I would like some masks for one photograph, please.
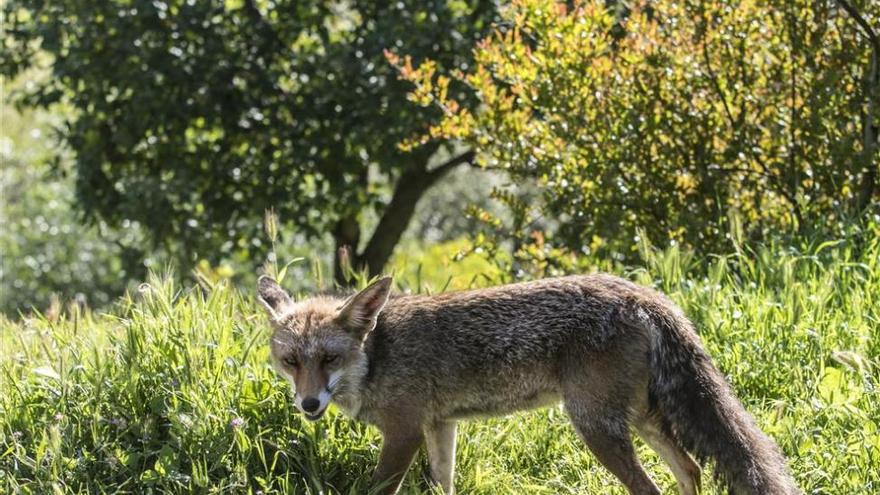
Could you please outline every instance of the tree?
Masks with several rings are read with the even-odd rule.
[[[471,46],[495,18],[494,3],[474,1],[326,2],[315,0],[209,0],[201,1],[105,0],[95,2],[27,0],[5,4],[6,25],[12,39],[4,42],[0,73],[11,77],[38,63],[40,51],[50,54],[50,79],[19,95],[19,104],[41,107],[62,103],[74,110],[60,132],[74,153],[78,202],[87,219],[117,226],[133,221],[145,226],[155,244],[163,246],[187,267],[198,259],[216,261],[234,252],[246,252],[255,258],[266,250],[259,224],[265,210],[271,208],[297,231],[312,237],[332,233],[337,249],[350,248],[350,262],[375,274],[380,271],[409,222],[419,198],[453,168],[469,162],[473,155],[436,140],[409,152],[395,145],[439,116],[437,109],[420,107],[405,100],[408,84],[398,80],[381,55],[386,47],[404,48],[418,58],[429,56],[445,68],[467,68],[472,63]],[[362,234],[366,213],[378,215],[378,224],[367,240]],[[336,280],[344,278],[337,258]]]
[[[635,4],[624,20],[612,14],[603,2],[574,2],[573,7],[546,0],[515,1],[494,33],[476,46],[475,66],[467,71],[445,71],[431,62],[415,63],[392,53],[389,57],[415,86],[413,100],[443,110],[445,119],[414,143],[456,138],[478,149],[480,162],[521,179],[494,194],[515,213],[509,226],[487,217],[490,230],[516,240],[520,257],[536,259],[558,247],[568,253],[601,252],[622,259],[635,257],[639,235],[656,244],[676,243],[713,252],[725,250],[728,214],[735,211],[752,238],[822,226],[834,228],[867,209],[850,205],[871,203],[877,192],[872,185],[863,201],[857,199],[880,160],[871,140],[863,141],[859,132],[865,107],[867,86],[861,82],[872,51],[835,4],[803,0],[743,2],[653,1],[649,12]],[[443,88],[457,83],[469,86],[482,105],[462,105]],[[522,201],[517,184],[529,178],[542,186],[537,201]],[[866,19],[880,19],[880,3],[859,1],[859,10]]]

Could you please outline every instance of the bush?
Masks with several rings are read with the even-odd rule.
[[[518,257],[525,259],[560,248],[573,253],[596,253],[634,260],[639,234],[660,245],[676,244],[713,253],[729,249],[727,218],[733,213],[743,221],[746,237],[753,239],[820,227],[837,231],[861,210],[857,196],[866,184],[877,193],[868,171],[880,162],[876,153],[865,161],[861,147],[862,119],[868,95],[863,81],[871,52],[854,22],[833,2],[789,1],[734,2],[652,1],[649,8],[613,13],[604,2],[575,2],[573,9],[549,0],[521,0],[508,7],[494,33],[475,46],[475,66],[465,72],[442,73],[430,60],[415,68],[411,60],[392,53],[387,56],[416,87],[412,100],[441,108],[446,116],[424,136],[403,144],[406,148],[440,137],[462,140],[479,150],[483,165],[510,172],[513,186],[497,188],[494,195],[514,213],[506,224],[486,215],[487,231],[496,238],[514,238]],[[447,89],[459,81],[470,87],[483,105],[475,112]],[[880,2],[855,2],[868,19],[880,19]],[[520,185],[527,180],[539,183],[539,195],[523,198]]]

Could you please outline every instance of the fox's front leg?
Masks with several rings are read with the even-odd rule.
[[[456,442],[456,423],[452,421],[439,421],[424,428],[432,481],[442,487],[444,495],[454,495],[454,489],[453,485]]]
[[[405,474],[424,440],[423,433],[419,427],[402,427],[395,424],[395,428],[383,431],[383,444],[379,459],[379,463],[373,477],[372,484],[373,488],[379,488],[378,494],[392,495],[396,493]]]

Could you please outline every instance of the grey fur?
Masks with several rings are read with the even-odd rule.
[[[271,350],[276,363],[292,352],[303,360],[329,346],[346,354],[343,377],[332,399],[355,418],[378,425],[386,439],[376,481],[391,479],[391,494],[427,431],[430,446],[439,424],[454,428],[454,420],[477,416],[493,416],[563,401],[575,427],[592,451],[633,493],[660,493],[636,460],[629,435],[631,426],[651,437],[651,444],[672,465],[682,493],[696,493],[699,487],[699,469],[681,447],[701,458],[714,460],[718,475],[735,494],[800,494],[777,446],[757,428],[703,349],[689,321],[673,303],[655,291],[607,274],[548,279],[478,290],[423,296],[392,297],[365,336],[343,324],[339,312],[342,299],[318,298],[274,309],[276,328]],[[454,453],[454,437],[451,446],[433,445],[431,450]],[[446,493],[452,493],[450,473],[444,473]]]

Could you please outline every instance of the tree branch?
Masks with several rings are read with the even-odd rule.
[[[880,39],[870,25],[860,13],[846,0],[836,0],[837,3],[853,18],[863,31],[871,43],[875,53],[880,52]]]
[[[442,164],[428,171],[428,174],[433,182],[441,178],[447,173],[458,166],[465,163],[472,163],[475,157],[475,153],[472,149],[455,157],[451,158]]]
[[[710,77],[710,79],[717,94],[723,105],[724,110],[729,122],[732,131],[736,133],[736,121],[733,116],[727,100],[727,96],[722,89],[719,80],[712,67],[710,61],[707,43],[703,39],[703,49],[702,51],[706,69]]]

